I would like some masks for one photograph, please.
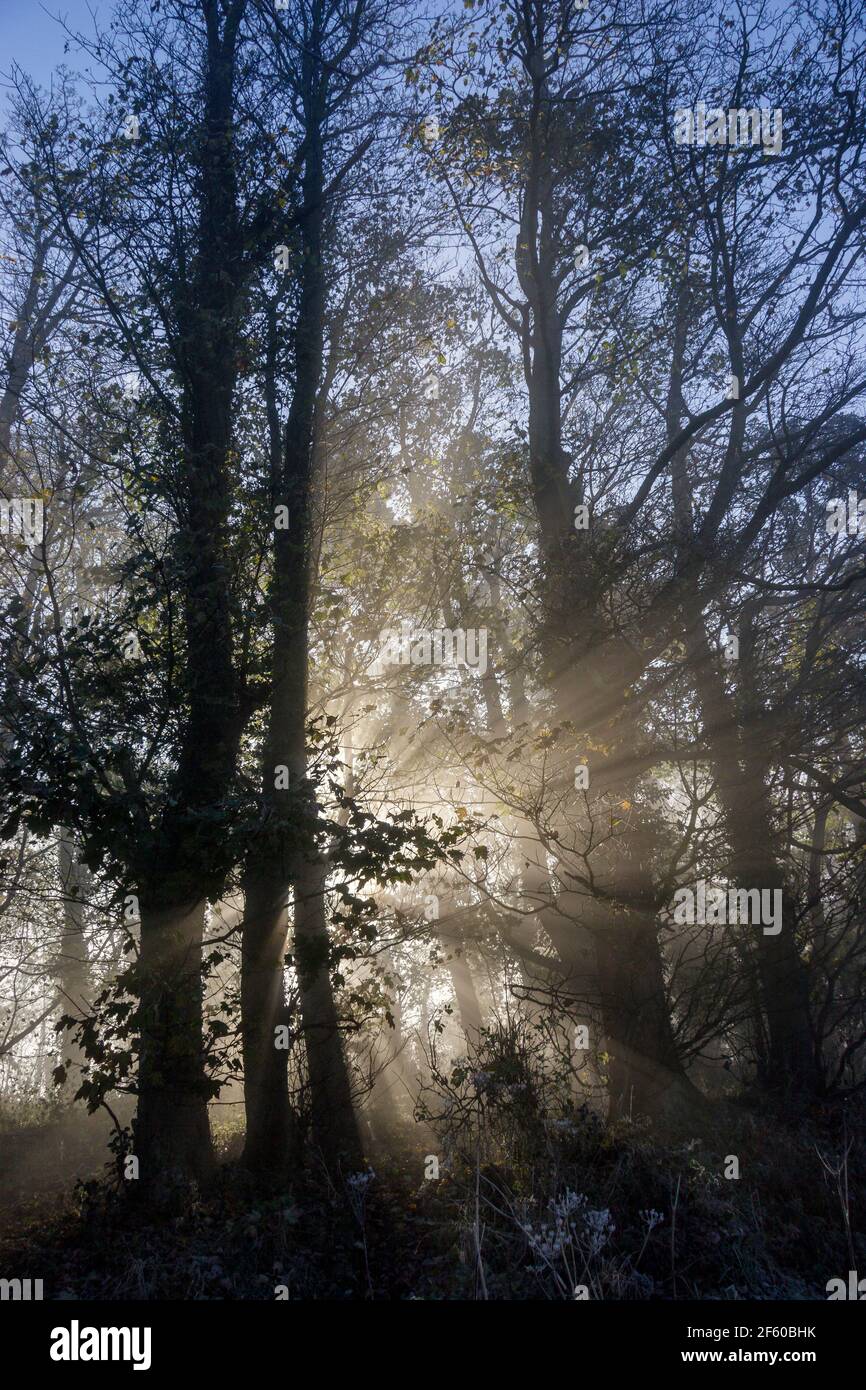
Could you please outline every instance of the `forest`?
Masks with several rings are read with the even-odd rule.
[[[0,147],[0,1293],[6,1299],[84,1300],[768,1302],[866,1299],[866,891],[866,24],[851,0],[109,0],[54,16],[34,6],[33,32],[60,35],[61,60],[37,77],[3,45]]]

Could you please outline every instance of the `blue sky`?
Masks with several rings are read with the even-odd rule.
[[[106,20],[113,7],[112,0],[0,0],[0,74],[8,73],[11,62],[16,61],[40,83],[47,86],[52,70],[64,60],[64,32],[54,17],[59,15],[65,19],[71,28],[92,33],[91,12]],[[65,59],[72,68],[76,65],[76,55],[72,51]]]

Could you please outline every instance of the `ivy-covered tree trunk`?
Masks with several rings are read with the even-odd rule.
[[[330,965],[330,944],[326,916],[326,864],[319,858],[299,864],[294,876],[294,951],[297,964],[302,1021],[310,1091],[313,1142],[331,1171],[356,1172],[363,1166],[363,1155],[359,1129],[353,1103],[350,1076],[344,1051],[340,1018],[331,982]]]
[[[174,538],[173,562],[184,614],[185,662],[179,676],[183,705],[177,768],[152,848],[136,867],[141,899],[141,955],[134,974],[140,993],[141,1049],[136,1145],[144,1182],[161,1187],[206,1173],[212,1163],[206,1106],[208,1093],[202,1045],[202,932],[206,902],[220,892],[226,873],[225,807],[235,774],[242,723],[233,655],[228,522],[231,499],[230,471],[241,293],[247,275],[239,226],[233,125],[238,34],[247,0],[236,0],[225,13],[213,0],[204,0],[205,39],[201,125],[191,136],[201,198],[190,275],[173,286],[174,307],[180,327],[181,423],[182,453],[179,483],[180,526]]]
[[[284,965],[287,943],[286,879],[283,875],[276,886],[265,876],[262,866],[251,858],[245,880],[241,991],[242,1029],[246,1131],[244,1162],[253,1172],[283,1174],[295,1151],[295,1119],[290,1105],[287,1079],[288,1035],[279,1031],[287,1027],[284,980]]]
[[[201,950],[204,902],[194,904],[185,912],[172,908],[153,907],[141,902],[141,951],[133,975],[139,998],[140,1044],[137,1117],[135,1122],[133,1151],[139,1162],[139,1180],[147,1194],[171,1194],[182,1189],[190,1179],[205,1179],[213,1169],[208,1117],[208,1090],[203,1067]]]

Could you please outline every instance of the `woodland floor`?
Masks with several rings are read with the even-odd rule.
[[[292,1299],[567,1299],[582,1284],[591,1299],[826,1299],[826,1281],[866,1264],[863,1136],[851,1144],[847,1167],[852,1229],[849,1242],[837,1183],[818,1156],[838,1164],[853,1128],[851,1118],[829,1110],[787,1127],[783,1119],[736,1107],[734,1143],[730,1108],[726,1108],[723,1144],[706,1135],[674,1145],[661,1145],[640,1125],[609,1129],[596,1122],[580,1124],[553,1150],[526,1152],[512,1165],[454,1160],[439,1180],[424,1180],[425,1150],[405,1129],[387,1150],[371,1156],[375,1174],[362,1201],[309,1169],[277,1193],[254,1186],[237,1164],[241,1135],[229,1126],[215,1128],[222,1162],[214,1182],[172,1217],[155,1220],[115,1190],[105,1176],[94,1140],[45,1138],[45,1162],[15,1181],[6,1171],[0,1214],[0,1274],[44,1279],[46,1297],[65,1299],[274,1299],[281,1285]],[[726,1156],[736,1149],[742,1174],[737,1181],[723,1178]],[[0,1136],[0,1156],[9,1154],[9,1134]]]

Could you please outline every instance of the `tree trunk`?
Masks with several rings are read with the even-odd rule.
[[[363,1153],[352,1099],[350,1079],[342,1044],[339,1018],[330,978],[330,945],[325,912],[326,866],[320,859],[304,862],[295,873],[294,950],[298,973],[303,1032],[305,1043],[310,1090],[313,1140],[329,1169],[345,1172],[357,1172],[363,1167]]]
[[[562,446],[561,370],[563,322],[558,300],[557,264],[560,251],[551,230],[556,224],[547,142],[550,96],[543,60],[533,70],[527,175],[514,265],[530,311],[523,320],[523,359],[529,398],[529,457],[532,492],[544,561],[547,612],[542,642],[545,659],[544,679],[552,691],[560,722],[571,721],[579,732],[596,729],[601,743],[615,745],[622,742],[622,729],[608,727],[622,691],[630,684],[628,669],[632,657],[622,640],[611,637],[599,598],[603,577],[575,541],[574,505],[583,501],[580,485],[569,476],[569,460]],[[604,922],[595,929],[596,912],[588,906],[584,924],[594,930],[599,947],[600,1001],[614,1069],[611,1078],[611,1109],[623,1107],[660,1116],[698,1098],[677,1055],[667,1005],[657,921],[642,910],[604,910]],[[630,851],[623,833],[614,856],[610,849],[599,854],[599,874],[614,901],[625,866],[619,860]],[[628,898],[651,901],[653,884],[634,854],[628,870]],[[533,59],[545,57],[529,24],[523,36]],[[624,794],[618,782],[611,789]]]
[[[687,599],[684,608],[686,650],[695,685],[704,736],[711,750],[711,760],[731,851],[729,874],[738,888],[783,890],[783,923],[779,935],[766,935],[758,925],[755,948],[768,1036],[767,1081],[772,1086],[814,1091],[819,1083],[810,1024],[808,973],[797,949],[791,904],[784,893],[784,875],[779,864],[772,831],[772,809],[766,782],[768,764],[767,749],[762,747],[757,699],[741,713],[727,691],[717,655],[710,649],[703,612],[696,600]],[[667,440],[676,438],[687,412],[683,392],[683,367],[691,309],[689,285],[685,277],[677,287],[674,348],[666,408]],[[671,474],[674,515],[674,537],[680,564],[687,563],[694,540],[693,500],[687,465],[687,449],[683,446],[671,459]],[[742,404],[733,407],[729,453],[742,449],[746,416]],[[741,646],[741,660],[749,661]]]
[[[478,1048],[482,1024],[482,1011],[472,976],[465,954],[465,943],[459,920],[462,912],[455,902],[446,900],[437,933],[444,952],[462,1029],[470,1053]]]
[[[140,1049],[137,1116],[134,1133],[134,1153],[139,1157],[142,1186],[150,1195],[182,1190],[191,1178],[202,1179],[211,1174],[213,1161],[208,1122],[208,1092],[203,1068],[201,946],[205,904],[200,901],[184,910],[153,908],[141,902],[141,951],[133,972],[140,999]]]
[[[654,921],[621,924],[612,922],[595,931],[599,989],[606,1042],[610,1115],[634,1117],[642,1114],[667,1121],[687,1112],[696,1099],[687,1080],[674,1041],[664,984],[660,951]]]
[[[264,821],[258,838],[249,848],[245,863],[241,1007],[246,1125],[244,1164],[255,1171],[270,1175],[283,1169],[294,1149],[297,1133],[287,1089],[287,1055],[275,1047],[275,1030],[282,1020],[284,1001],[284,967],[288,929],[287,906],[293,861],[288,841],[292,817],[300,814],[287,788],[275,789],[276,767],[281,764],[289,770],[294,787],[302,785],[305,769],[305,715],[307,699],[307,546],[305,536],[309,505],[304,491],[290,512],[291,545],[282,540],[286,533],[277,533],[271,601],[274,625],[269,723],[262,765],[262,798]],[[277,401],[278,317],[275,303],[268,306],[268,330],[265,390],[269,430],[272,504],[283,501],[282,447]]]
[[[180,329],[177,368],[181,383],[181,520],[174,546],[184,616],[186,717],[180,733],[177,768],[160,831],[160,852],[131,867],[141,887],[141,957],[135,974],[141,986],[142,1032],[139,1115],[135,1139],[144,1181],[165,1189],[175,1178],[180,1185],[209,1171],[212,1163],[207,1110],[208,1089],[202,1044],[202,931],[206,900],[220,896],[230,864],[223,815],[235,774],[243,720],[234,657],[229,540],[230,480],[241,295],[250,269],[238,252],[240,237],[234,121],[238,33],[247,0],[240,0],[226,13],[210,2],[204,7],[203,116],[194,147],[200,197],[189,274],[173,288],[172,305]]]
[[[88,869],[78,861],[75,845],[69,832],[61,828],[58,841],[58,864],[63,900],[63,928],[57,964],[57,978],[62,1012],[71,1017],[82,1017],[90,1005],[90,975],[85,932],[85,907],[90,878]],[[81,1048],[74,1036],[67,1035],[63,1047],[63,1055],[71,1067],[63,1088],[64,1097],[72,1101],[81,1082],[81,1066],[85,1059]]]
[[[309,655],[309,613],[313,580],[313,490],[320,418],[318,397],[324,364],[325,283],[322,257],[324,178],[322,136],[324,93],[311,57],[307,136],[303,180],[303,213],[298,220],[302,253],[299,303],[294,342],[294,389],[283,438],[281,462],[273,445],[276,413],[272,389],[269,402],[272,438],[272,501],[289,507],[288,528],[276,529],[271,610],[274,631],[270,708],[263,768],[264,827],[247,856],[246,881],[252,907],[250,918],[254,939],[245,957],[248,978],[247,1003],[278,1000],[282,985],[282,964],[276,915],[294,883],[294,934],[300,984],[300,1003],[312,1099],[313,1137],[328,1166],[361,1167],[362,1155],[330,977],[329,946],[324,897],[327,871],[313,843],[317,812],[306,774],[307,679]],[[273,1060],[255,1040],[273,1027],[273,1017],[258,1017],[245,1010],[242,1025],[253,1073],[247,1075],[248,1162],[275,1167],[289,1143],[287,1106],[281,1105],[268,1117],[258,1109],[277,1082]],[[271,326],[273,381],[275,324]],[[283,783],[278,782],[277,769],[286,769]]]
[[[287,944],[286,880],[282,879],[276,888],[266,883],[263,876],[251,871],[245,881],[245,902],[242,947],[241,1005],[246,1125],[244,1164],[260,1173],[284,1171],[296,1148],[295,1118],[289,1102],[287,1078],[288,1050],[277,1046],[276,1028],[287,1023],[284,981],[284,960]]]
[[[716,656],[710,650],[702,615],[690,613],[686,644],[697,691],[705,740],[710,745],[714,775],[730,850],[728,873],[738,889],[781,891],[783,908],[781,931],[775,935],[765,934],[761,925],[754,925],[754,949],[769,1043],[764,1080],[771,1088],[809,1094],[821,1089],[810,1019],[810,996],[808,970],[798,951],[793,910],[774,842],[771,805],[767,782],[766,748],[758,750],[761,736],[756,728],[740,727],[736,705],[726,690]]]

